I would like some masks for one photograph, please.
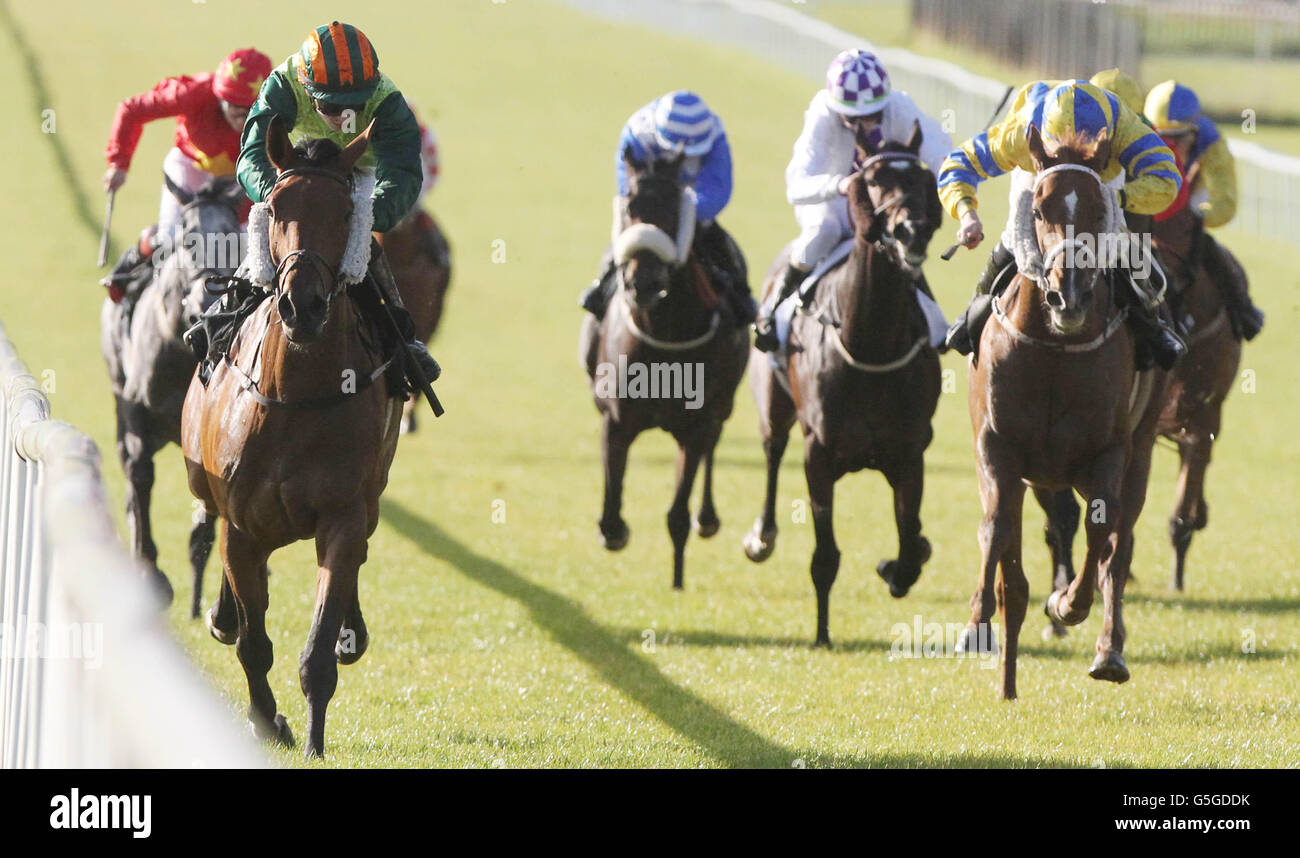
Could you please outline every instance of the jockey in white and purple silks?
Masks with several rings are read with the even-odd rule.
[[[705,263],[741,323],[747,324],[754,319],[756,307],[749,291],[743,257],[729,235],[717,222],[717,217],[729,201],[732,190],[732,166],[730,149],[722,122],[696,93],[680,90],[663,95],[636,111],[622,128],[615,159],[617,192],[614,235],[622,230],[628,186],[626,151],[637,164],[684,156],[679,175],[682,185],[694,194],[696,226],[692,248]],[[603,317],[612,289],[615,266],[612,255],[607,252],[601,274],[582,296],[581,305],[598,318]]]
[[[825,88],[818,91],[806,110],[803,130],[795,143],[793,155],[786,170],[787,199],[793,205],[801,233],[792,245],[789,264],[778,280],[776,300],[766,302],[757,326],[756,346],[767,351],[777,346],[771,323],[775,307],[801,284],[812,269],[853,233],[846,193],[856,168],[856,134],[859,127],[868,133],[878,147],[888,142],[906,143],[916,122],[922,131],[921,160],[936,175],[953,142],[937,121],[921,112],[908,93],[892,89],[886,70],[874,54],[861,48],[842,51],[828,68]]]

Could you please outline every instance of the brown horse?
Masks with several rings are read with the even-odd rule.
[[[832,526],[834,484],[845,474],[867,468],[882,471],[893,491],[900,554],[876,567],[895,597],[903,597],[915,582],[932,549],[921,533],[920,510],[924,479],[923,455],[934,435],[931,424],[940,392],[940,363],[917,311],[915,292],[922,280],[921,267],[930,240],[942,217],[934,176],[917,158],[922,136],[916,127],[907,145],[888,144],[878,152],[860,135],[857,155],[864,165],[850,185],[848,200],[855,228],[854,246],[846,262],[819,283],[817,307],[794,316],[790,336],[787,388],[773,370],[767,356],[755,348],[750,355],[751,384],[757,404],[767,466],[766,496],[762,513],[743,541],[745,554],[760,563],[772,554],[777,533],[775,498],[780,463],[795,419],[799,420],[805,437],[805,466],[816,538],[810,570],[817,598],[816,645],[829,647],[829,596],[841,561]],[[787,263],[788,247],[769,270],[765,295]]]
[[[735,391],[744,372],[748,333],[713,289],[704,268],[691,251],[683,259],[677,248],[690,246],[690,225],[694,209],[680,187],[681,154],[668,161],[637,163],[629,148],[623,152],[629,175],[626,228],[615,243],[619,289],[602,321],[586,316],[579,344],[597,409],[602,414],[602,441],[605,481],[603,512],[599,524],[605,548],[620,551],[629,541],[629,528],[621,516],[623,482],[630,445],[640,432],[657,427],[669,432],[678,443],[677,486],[666,522],[673,545],[673,587],[683,587],[684,549],[692,525],[688,504],[701,459],[705,467],[702,505],[694,522],[700,537],[711,538],[720,527],[712,496],[713,451],[733,407]]]
[[[312,140],[294,150],[279,119],[271,124],[266,151],[280,174],[269,199],[271,256],[276,265],[275,293],[241,326],[229,359],[218,365],[206,389],[195,377],[185,403],[182,435],[191,491],[224,522],[219,543],[225,571],[223,599],[233,596],[238,621],[237,653],[247,677],[251,699],[249,717],[257,736],[292,745],[292,733],[277,707],[267,676],[272,663],[272,645],[264,624],[268,603],[267,559],[273,550],[302,539],[315,538],[318,562],[315,611],[299,666],[300,683],[309,705],[307,755],[323,755],[325,711],[337,685],[337,664],[357,661],[369,643],[357,596],[358,573],[379,517],[378,503],[396,447],[401,406],[376,379],[384,365],[361,334],[359,314],[336,273],[349,240],[352,168],[369,143],[369,128],[342,150],[328,141]],[[211,616],[222,617],[221,602]]]
[[[450,248],[436,220],[425,210],[419,207],[386,233],[374,233],[375,237],[383,248],[403,303],[412,317],[417,337],[427,344],[437,331],[443,312],[445,298],[451,275]],[[420,396],[418,392],[408,398],[404,406],[401,430],[404,434],[415,431],[417,406]]]
[[[996,593],[1006,637],[1002,653],[1002,697],[1015,698],[1018,639],[1030,592],[1021,563],[1021,520],[1025,486],[1052,493],[1075,488],[1085,500],[1087,554],[1080,574],[1048,597],[1047,615],[1067,627],[1086,619],[1099,582],[1105,613],[1090,676],[1121,683],[1130,677],[1122,655],[1125,631],[1120,607],[1133,549],[1133,528],[1143,505],[1165,377],[1157,371],[1136,373],[1135,342],[1116,301],[1120,278],[1105,271],[1096,258],[1065,237],[1071,225],[1076,235],[1098,237],[1119,230],[1117,208],[1108,205],[1098,172],[1111,155],[1109,139],[1064,145],[1050,158],[1035,128],[1028,140],[1035,166],[1034,223],[1046,273],[1040,280],[1018,273],[993,309],[995,321],[983,330],[978,360],[970,368],[969,400],[984,518],[978,531],[983,563],[972,601],[972,618],[958,648],[992,639],[987,626],[994,614],[994,575],[1001,569]]]

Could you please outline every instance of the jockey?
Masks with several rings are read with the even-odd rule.
[[[407,97],[406,102],[407,106],[416,117],[421,136],[421,149],[422,183],[416,200],[410,212],[402,222],[413,220],[418,221],[419,226],[418,237],[422,249],[428,258],[441,267],[450,264],[446,244],[437,240],[438,233],[432,217],[423,207],[423,202],[440,178],[440,156],[436,138],[430,126],[420,122],[413,102]]]
[[[1145,109],[1156,130],[1174,153],[1179,167],[1191,180],[1171,207],[1156,217],[1162,221],[1189,204],[1202,221],[1194,252],[1206,266],[1212,279],[1220,286],[1235,332],[1249,341],[1260,332],[1265,317],[1250,299],[1244,274],[1219,245],[1203,228],[1223,226],[1235,216],[1237,202],[1235,160],[1214,122],[1202,114],[1197,96],[1186,87],[1170,79],[1154,87],[1147,96]]]
[[[679,175],[684,186],[693,190],[695,197],[696,225],[692,248],[719,277],[724,298],[728,300],[738,320],[747,325],[755,318],[756,306],[749,290],[745,261],[734,241],[716,220],[732,193],[732,166],[730,149],[722,122],[696,93],[680,90],[663,95],[636,111],[622,128],[615,160],[618,201],[615,234],[621,231],[628,192],[628,180],[624,152],[629,149],[638,162],[669,159],[683,152],[685,156]],[[579,303],[598,319],[602,318],[613,292],[616,267],[612,253],[606,253],[601,274],[583,294]]]
[[[1006,118],[954,149],[942,166],[938,190],[945,207],[959,220],[958,242],[972,249],[983,240],[983,226],[977,214],[976,186],[984,180],[1014,171],[1009,221],[976,287],[976,295],[968,309],[948,331],[947,345],[963,354],[971,354],[991,310],[990,290],[1001,270],[1017,261],[1015,247],[1017,213],[1032,190],[1034,165],[1029,148],[1030,129],[1037,129],[1049,153],[1065,139],[1109,139],[1109,160],[1099,173],[1104,184],[1125,175],[1125,184],[1115,191],[1120,208],[1127,213],[1153,214],[1165,209],[1178,193],[1180,179],[1173,155],[1151,128],[1120,98],[1087,81],[1071,80],[1056,82],[1036,81],[1020,89]],[[1150,294],[1142,301],[1133,302],[1128,318],[1138,338],[1147,345],[1155,361],[1168,370],[1187,348],[1160,312],[1160,299]],[[1020,261],[1031,269],[1042,262],[1036,255]]]
[[[936,120],[922,113],[906,92],[891,89],[888,74],[873,53],[855,48],[839,53],[828,69],[825,88],[816,92],[805,113],[803,130],[794,145],[793,156],[786,169],[787,200],[794,206],[801,233],[792,245],[789,264],[777,282],[775,300],[767,301],[757,322],[755,344],[762,351],[772,351],[778,344],[772,321],[776,306],[798,287],[817,264],[853,233],[846,196],[855,167],[857,129],[864,129],[881,145],[887,142],[907,142],[915,122],[922,130],[921,159],[935,173],[953,142]]]
[[[376,180],[372,201],[375,232],[387,232],[409,213],[419,197],[423,179],[420,127],[400,91],[379,69],[377,52],[360,29],[336,22],[311,30],[301,48],[270,73],[245,125],[236,174],[252,201],[264,202],[277,182],[277,172],[266,151],[266,140],[272,117],[280,116],[294,144],[308,138],[326,138],[343,147],[373,123],[368,148],[357,164],[361,170],[373,170]],[[405,309],[381,249],[373,240],[368,274],[377,286],[396,320],[408,350],[414,354],[427,381],[435,381],[442,371],[416,335],[409,312]],[[356,291],[364,313],[379,314],[384,311],[366,290]]]
[[[223,60],[215,73],[206,73],[165,79],[148,92],[123,100],[118,106],[105,153],[109,166],[102,182],[107,193],[123,186],[144,125],[155,119],[177,116],[173,146],[163,161],[164,174],[183,191],[194,192],[212,177],[233,175],[239,151],[239,136],[249,109],[272,66],[269,58],[252,48],[235,51]],[[115,302],[125,297],[124,288],[136,279],[134,273],[171,234],[180,221],[180,203],[165,185],[162,190],[158,223],[143,230],[138,242],[125,251],[114,269],[102,282]]]

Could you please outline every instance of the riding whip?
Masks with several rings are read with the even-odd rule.
[[[416,371],[407,375],[415,375],[418,379],[420,388],[433,411],[435,417],[440,417],[446,412],[440,401],[433,390],[430,382],[424,378],[418,362],[412,353],[390,309],[382,290],[377,284],[371,282],[371,288],[375,289],[378,294],[384,317],[388,322],[389,326],[401,347],[405,352],[407,361]]]
[[[107,263],[111,223],[114,208],[116,189],[109,191],[106,206],[105,218],[98,251],[97,267],[104,267]]]
[[[1009,99],[1015,88],[1014,86],[1008,86],[997,106],[981,130],[986,130],[994,123]],[[944,261],[949,261],[955,254],[957,250],[961,247],[961,243],[955,243],[944,252],[940,257]]]

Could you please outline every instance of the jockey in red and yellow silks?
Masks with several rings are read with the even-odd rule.
[[[124,100],[118,105],[105,154],[109,166],[104,178],[105,191],[115,191],[124,183],[145,124],[158,119],[176,117],[174,144],[162,164],[166,176],[183,191],[193,192],[214,176],[233,175],[239,150],[239,140],[245,118],[271,68],[270,59],[253,48],[234,51],[222,61],[216,72],[166,78],[149,91]],[[121,285],[131,278],[131,271],[152,253],[159,241],[169,238],[180,219],[180,203],[166,187],[162,188],[158,224],[144,232],[139,243],[126,251],[113,272],[104,281],[115,301],[122,297]]]
[[[1180,169],[1190,178],[1182,192],[1169,208],[1157,216],[1157,221],[1169,218],[1185,207],[1190,207],[1201,219],[1201,228],[1194,246],[1194,256],[1209,269],[1211,277],[1220,287],[1236,336],[1250,340],[1262,329],[1264,315],[1251,301],[1244,271],[1204,229],[1221,226],[1232,220],[1237,210],[1237,188],[1235,159],[1214,122],[1202,113],[1198,98],[1190,88],[1171,80],[1156,85],[1147,95],[1145,112],[1164,141],[1176,155]]]
[[[940,171],[939,195],[946,208],[960,223],[958,242],[972,249],[983,240],[983,226],[977,214],[976,187],[986,179],[1013,172],[1012,205],[1007,229],[994,249],[984,273],[976,287],[976,301],[948,332],[948,345],[963,354],[971,353],[990,306],[986,298],[996,276],[1015,259],[1010,246],[1022,194],[1031,193],[1035,167],[1029,148],[1030,130],[1037,129],[1049,153],[1063,140],[1109,140],[1110,157],[1098,173],[1103,184],[1124,183],[1115,190],[1121,210],[1139,214],[1155,214],[1165,209],[1175,198],[1182,181],[1172,152],[1146,122],[1116,95],[1082,79],[1056,82],[1037,81],[1021,87],[1006,118],[952,150]],[[1135,331],[1161,366],[1171,366],[1187,348],[1162,316],[1136,301],[1128,314]]]

